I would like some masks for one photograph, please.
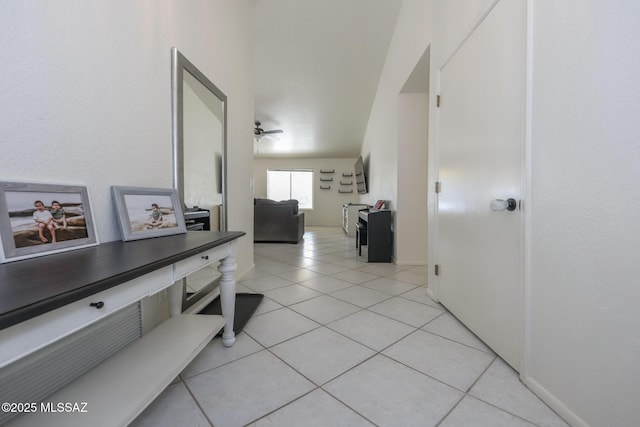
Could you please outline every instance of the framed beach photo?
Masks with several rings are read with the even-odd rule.
[[[186,233],[186,226],[182,208],[178,198],[177,189],[165,189],[112,186],[113,199],[116,207],[123,240],[127,241]]]
[[[0,181],[0,218],[1,262],[7,262],[81,248],[98,244],[87,187],[73,185],[8,182]]]

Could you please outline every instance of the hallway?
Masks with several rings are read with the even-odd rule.
[[[139,426],[352,426],[567,426],[562,420],[519,382],[517,374],[440,305],[426,295],[426,267],[397,266],[393,264],[368,264],[357,257],[354,240],[345,236],[340,228],[308,227],[300,244],[255,244],[255,272],[238,283],[237,292],[263,293],[266,297],[232,348],[223,348],[219,337],[212,341],[203,351],[132,425]]]

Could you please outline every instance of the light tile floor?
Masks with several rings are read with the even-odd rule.
[[[492,426],[568,426],[520,382],[516,373],[480,340],[426,293],[427,268],[367,263],[357,256],[354,239],[346,237],[340,228],[308,227],[300,244],[255,244],[255,271],[238,283],[237,291],[263,293],[266,297],[232,348],[226,348],[215,338],[166,390],[134,421],[133,426],[323,426]]]

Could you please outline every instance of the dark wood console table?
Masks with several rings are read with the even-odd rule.
[[[231,346],[235,340],[233,329],[235,298],[236,241],[244,232],[198,232],[126,242],[111,242],[91,247],[0,265],[0,374],[2,393],[7,401],[34,402],[38,410],[0,423],[8,421],[10,426],[100,426],[127,425],[155,399],[223,327],[223,345]],[[48,358],[42,355],[63,348],[75,352],[76,346],[66,340],[76,335],[89,335],[86,331],[133,307],[146,297],[160,294],[166,290],[170,317],[140,337],[120,348],[105,360],[91,363],[83,373],[63,380],[50,392],[43,396],[39,386],[28,395],[19,395],[20,391],[10,385],[44,380],[33,375],[30,367],[38,367],[45,363],[56,363],[57,358]],[[182,313],[182,278],[219,260],[220,288],[223,316]],[[88,410],[85,414],[75,412],[51,414],[42,409],[45,402],[86,402]],[[58,370],[54,367],[51,375],[58,375]]]
[[[141,276],[239,238],[246,233],[229,231],[231,232],[189,232],[185,234],[149,239],[125,242],[110,242],[87,248],[8,263],[0,265],[0,330],[5,328]]]

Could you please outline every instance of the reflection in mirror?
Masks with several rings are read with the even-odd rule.
[[[191,73],[184,71],[183,78],[183,154],[184,203],[188,207],[197,207],[213,211],[222,205],[222,148],[223,102],[204,86]],[[220,230],[220,220],[210,222],[211,230]]]
[[[181,54],[176,48],[172,48],[172,104],[174,167],[174,186],[185,209],[185,218],[188,230],[226,230],[226,96],[196,67]],[[184,280],[183,311],[199,301],[211,299],[219,277],[216,264],[199,271],[198,276],[191,275]]]

